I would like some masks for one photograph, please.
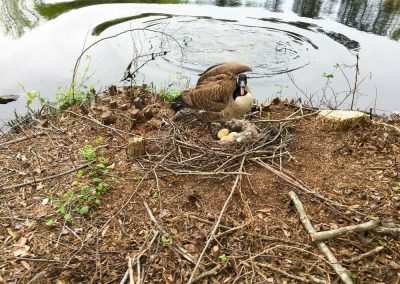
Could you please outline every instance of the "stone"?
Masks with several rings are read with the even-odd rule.
[[[344,129],[349,129],[358,125],[367,124],[370,120],[368,115],[364,113],[359,111],[343,110],[319,110],[318,117],[332,127],[332,128],[346,130]]]
[[[128,160],[131,160],[136,159],[136,158],[145,154],[145,141],[143,137],[135,137],[129,139],[126,153],[127,153]]]
[[[110,110],[108,110],[104,112],[101,115],[101,120],[103,124],[107,125],[112,124],[116,122],[116,118]]]

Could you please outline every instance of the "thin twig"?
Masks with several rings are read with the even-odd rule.
[[[13,185],[0,187],[2,190],[14,189],[30,185],[46,181],[63,176],[80,170],[87,167],[93,163],[94,162],[90,162],[85,164],[61,173],[50,176],[44,177],[46,178],[36,179],[19,184],[15,184]]]
[[[211,242],[212,241],[222,219],[222,217],[229,203],[229,202],[233,195],[241,177],[240,175],[237,175],[233,185],[229,194],[221,210],[218,218],[213,228],[203,249],[200,255],[197,260],[196,264],[193,270],[187,283],[191,284],[194,278],[196,272],[200,265],[202,259]],[[242,161],[238,171],[241,172],[246,158],[246,156],[242,157]]]
[[[193,279],[192,283],[198,282],[199,281],[205,278],[210,276],[214,276],[218,274],[220,272],[221,268],[221,266],[220,265],[216,265],[216,266],[209,270],[202,273],[195,278]]]
[[[146,201],[143,202],[147,212],[151,220],[158,230],[164,234],[169,234],[160,224],[155,217],[152,212]],[[174,243],[172,245],[172,249],[183,257],[190,262],[194,264],[195,263],[194,259],[186,250]]]
[[[15,140],[8,141],[0,144],[0,147],[9,146],[9,145],[25,141],[29,139],[30,139],[34,138],[38,136],[45,135],[45,132],[40,132],[33,134],[29,136],[24,137],[15,139]]]
[[[383,246],[379,246],[367,252],[356,256],[349,259],[344,259],[343,261],[346,263],[352,263],[357,262],[372,255],[376,254],[383,250],[384,248]]]

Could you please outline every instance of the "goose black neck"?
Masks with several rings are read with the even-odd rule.
[[[240,96],[240,86],[237,85],[235,91],[233,93],[233,99],[235,99]]]

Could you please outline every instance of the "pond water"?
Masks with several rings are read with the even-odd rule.
[[[84,48],[98,40],[127,30],[147,27],[150,31],[136,30],[102,42],[88,50],[81,62],[77,78],[100,89],[112,84],[119,84],[130,61],[137,56],[133,67],[147,63],[136,74],[135,82],[153,84],[157,89],[165,88],[178,90],[195,84],[198,72],[211,65],[228,60],[240,61],[253,67],[253,72],[249,74],[249,86],[260,101],[275,96],[301,97],[304,101],[319,105],[350,107],[352,90],[356,84],[355,107],[365,111],[372,108],[381,113],[400,110],[398,68],[400,64],[400,0],[181,0],[118,0],[78,0],[74,1],[2,0],[0,4],[0,95],[21,94],[26,91],[37,90],[43,96],[54,100],[57,93],[66,88],[71,80],[75,61]],[[13,116],[13,111],[24,112],[26,100],[22,96],[18,101],[5,105],[0,105],[0,120],[5,121]],[[355,81],[357,56],[359,56],[357,85]],[[163,53],[151,60],[151,53]]]

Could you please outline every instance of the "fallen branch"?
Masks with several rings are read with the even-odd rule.
[[[222,219],[222,217],[229,203],[229,202],[233,195],[241,177],[241,175],[237,175],[233,185],[229,194],[221,210],[218,218],[210,234],[206,243],[200,255],[197,260],[196,264],[193,270],[187,283],[189,284],[193,283],[194,276],[196,272],[200,265],[202,259],[205,253],[211,242],[214,238],[216,232]],[[242,172],[243,167],[246,157],[245,155],[242,159],[238,172]]]
[[[129,283],[131,284],[135,284],[133,272],[133,265],[132,263],[134,262],[134,258],[128,257],[128,263],[129,279]]]
[[[164,234],[168,234],[169,236],[169,233],[162,227],[154,216],[151,210],[146,201],[143,201],[144,205],[151,220],[154,224],[158,230]],[[174,251],[179,254],[187,260],[192,263],[195,264],[194,258],[189,254],[186,250],[174,243],[172,245],[173,252]]]
[[[383,250],[384,248],[383,246],[379,246],[367,252],[351,258],[343,260],[346,263],[352,263],[357,262],[372,255],[376,254]]]
[[[301,282],[299,283],[309,283],[311,282],[307,279],[299,276],[294,275],[282,270],[267,263],[254,262],[254,265],[266,268],[273,271],[281,274],[288,278],[289,278],[296,280]]]
[[[330,265],[338,275],[342,281],[344,283],[348,284],[352,284],[353,282],[349,272],[340,264],[327,245],[323,242],[317,242],[316,244],[320,250],[326,257]],[[304,227],[310,235],[311,235],[317,232],[312,225],[308,217],[307,216],[303,206],[297,195],[294,191],[290,191],[289,195],[299,214],[300,220]]]
[[[220,265],[216,265],[215,267],[210,270],[204,272],[197,276],[197,277],[193,279],[192,283],[198,282],[199,281],[205,278],[210,276],[214,276],[218,274],[220,271],[221,267]]]
[[[46,181],[63,176],[69,174],[87,167],[93,163],[94,162],[90,162],[85,164],[61,173],[50,176],[44,177],[46,178],[36,179],[19,184],[15,184],[13,185],[0,187],[2,190],[14,189],[26,186],[37,183]]]
[[[43,132],[39,132],[32,135],[24,137],[9,141],[5,142],[0,144],[0,148],[5,146],[9,146],[9,145],[21,142],[34,138],[38,136],[45,135],[45,133]]]
[[[375,233],[391,235],[396,236],[400,236],[400,227],[388,227],[378,226],[380,227],[376,227],[374,230]]]
[[[367,231],[372,230],[378,226],[380,222],[379,220],[372,220],[365,223],[354,225],[344,227],[332,230],[313,233],[311,235],[311,240],[314,242],[323,241],[335,238],[341,235],[348,233],[363,232]]]
[[[155,231],[153,237],[149,243],[146,248],[142,249],[141,252],[140,252],[136,255],[139,262],[139,258],[145,254],[152,246],[154,242],[157,238],[159,236],[159,232],[157,231]],[[121,281],[120,280],[120,284],[125,284],[130,274],[130,270],[129,263],[128,264],[128,268],[125,273]],[[133,262],[131,266],[135,263]],[[133,274],[133,269],[132,272]]]

